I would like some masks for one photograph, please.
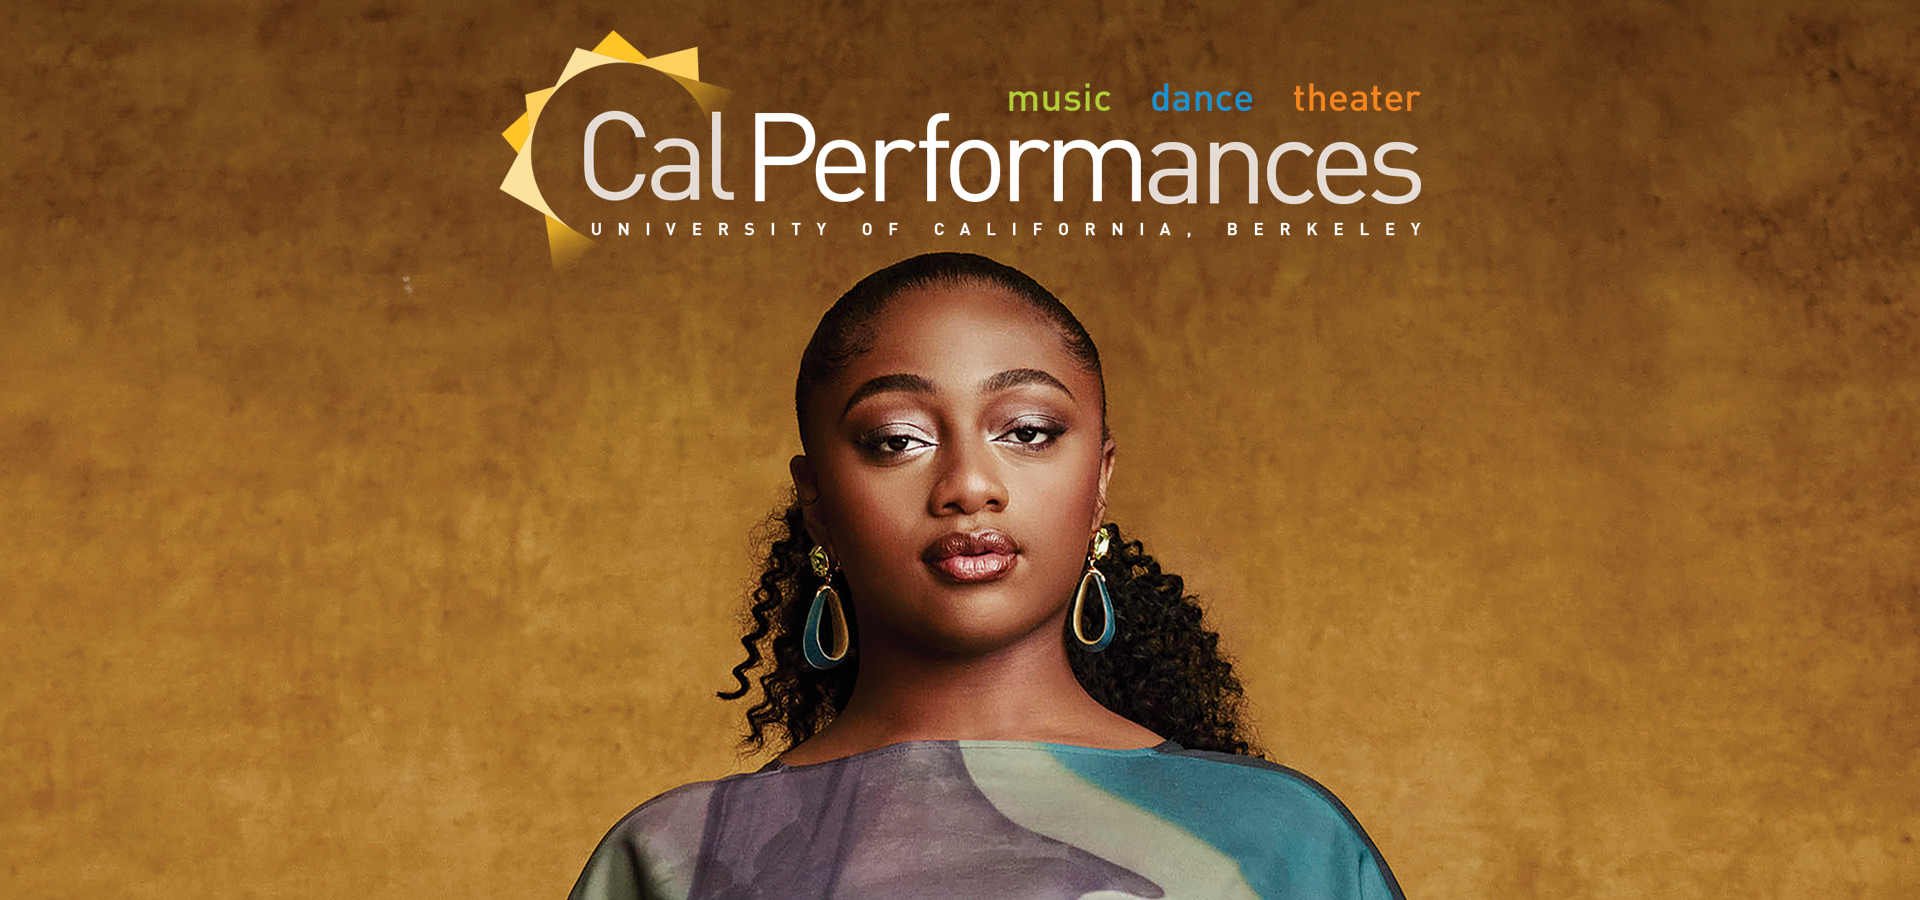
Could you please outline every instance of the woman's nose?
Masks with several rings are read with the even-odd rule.
[[[941,459],[940,474],[929,497],[929,512],[934,516],[971,515],[986,510],[1003,511],[1008,500],[1005,484],[1000,472],[998,460],[983,440],[947,442],[940,449]]]

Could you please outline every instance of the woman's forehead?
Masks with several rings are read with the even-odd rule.
[[[896,372],[927,374],[937,369],[955,372],[973,369],[997,371],[1010,367],[1042,368],[1064,379],[1079,367],[1068,352],[1058,327],[1027,303],[996,284],[965,283],[922,287],[905,291],[887,303],[876,316],[862,342],[865,351],[850,361],[840,380],[857,383],[872,375]]]
[[[1074,403],[1097,415],[1104,405],[1098,376],[1070,351],[1059,327],[1023,299],[992,283],[962,283],[910,289],[892,298],[868,324],[854,343],[860,348],[843,362],[825,382],[812,385],[801,426],[803,444],[814,428],[829,427],[851,409],[856,394],[876,379],[889,380],[901,375],[924,381],[940,394],[977,396],[982,388],[993,390],[995,385],[1045,383],[1030,377],[1007,378],[1009,372],[1029,377],[1036,370],[1063,385]]]

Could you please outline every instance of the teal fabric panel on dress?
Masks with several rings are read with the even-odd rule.
[[[1264,900],[1304,897],[1331,900],[1400,900],[1402,894],[1375,848],[1345,806],[1321,785],[1293,770],[1249,758],[1192,751],[1177,751],[1145,756],[1118,756],[1080,752],[1075,747],[1049,747],[1066,769],[1180,827],[1240,863],[1244,878]]]

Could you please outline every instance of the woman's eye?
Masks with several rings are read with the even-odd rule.
[[[1004,437],[1015,443],[1032,448],[1048,447],[1061,432],[1059,428],[1034,424],[1016,426],[1005,433]]]
[[[862,443],[871,452],[880,456],[897,455],[906,453],[928,443],[925,439],[906,434],[880,434],[869,437]]]

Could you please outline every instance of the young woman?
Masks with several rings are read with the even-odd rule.
[[[742,698],[757,667],[762,699],[747,712],[749,745],[783,751],[760,771],[681,787],[648,801],[616,825],[594,852],[572,893],[573,900],[799,898],[862,900],[1080,898],[1400,898],[1393,876],[1364,831],[1335,797],[1305,776],[1255,757],[1241,713],[1241,687],[1180,581],[1103,520],[1114,459],[1098,352],[1083,327],[1053,295],[1022,273],[977,255],[945,253],[915,257],[867,276],[826,312],[802,358],[794,399],[804,453],[790,462],[796,501],[776,519],[735,689],[720,696]]]

